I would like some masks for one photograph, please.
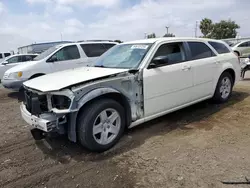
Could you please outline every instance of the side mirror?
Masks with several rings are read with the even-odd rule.
[[[57,57],[55,56],[50,57],[47,61],[48,62],[52,63],[58,61]]]
[[[2,64],[3,65],[5,65],[9,63],[7,61],[3,61]]]
[[[157,56],[159,57],[155,57],[151,63],[150,62],[149,68],[154,68],[159,67],[165,65],[169,63],[169,61],[167,57],[168,56]]]

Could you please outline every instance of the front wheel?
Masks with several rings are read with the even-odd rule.
[[[88,149],[92,151],[101,152],[108,150],[118,142],[122,135],[125,127],[125,112],[123,107],[117,102],[111,99],[102,99],[94,101],[91,105],[86,106],[86,108],[79,115],[77,128],[78,138],[81,144]]]
[[[227,102],[230,97],[232,93],[233,84],[233,80],[231,74],[227,72],[224,72],[220,77],[218,82],[216,88],[213,98],[214,101],[218,103],[222,103]]]

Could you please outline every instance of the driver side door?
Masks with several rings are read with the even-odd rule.
[[[159,114],[163,113],[192,101],[193,74],[192,63],[187,61],[186,47],[186,43],[182,42],[177,42],[173,43],[164,43],[159,46],[152,59],[151,63],[153,63],[153,59],[160,56],[164,56],[168,57],[168,63],[162,65],[151,69],[149,63],[149,67],[144,69],[143,76],[144,109],[145,113],[145,117],[153,116]]]

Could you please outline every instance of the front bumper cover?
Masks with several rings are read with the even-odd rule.
[[[34,128],[40,129],[41,130],[45,132],[49,132],[53,130],[57,125],[57,119],[58,119],[55,114],[54,116],[52,113],[42,114],[38,117],[33,115],[27,110],[25,105],[22,103],[20,107],[22,118],[30,125]]]

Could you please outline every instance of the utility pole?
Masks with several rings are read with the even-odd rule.
[[[169,27],[167,26],[166,25],[167,33],[168,34]]]
[[[195,37],[197,37],[198,24],[198,21],[196,21],[195,28]]]
[[[147,37],[147,33],[145,31],[144,36],[145,40]]]
[[[62,33],[61,32],[61,42],[63,39]]]

